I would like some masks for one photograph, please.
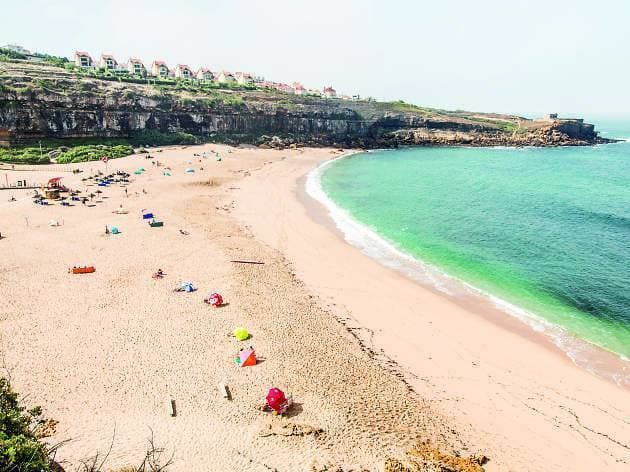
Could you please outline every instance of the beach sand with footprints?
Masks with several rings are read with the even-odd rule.
[[[0,325],[3,368],[29,405],[42,405],[47,416],[59,421],[54,441],[70,440],[59,449],[58,459],[69,472],[84,458],[108,452],[107,471],[141,462],[150,436],[174,460],[168,471],[265,471],[384,470],[405,470],[397,460],[412,464],[405,452],[424,440],[448,454],[490,456],[485,470],[622,470],[627,465],[630,415],[626,392],[578,369],[552,350],[475,314],[375,263],[344,242],[319,207],[303,193],[304,176],[321,162],[342,154],[332,149],[267,150],[210,145],[164,148],[116,160],[68,165],[82,173],[65,172],[61,166],[9,171],[8,179],[42,182],[63,175],[62,183],[86,196],[101,188],[88,205],[71,200],[72,206],[33,204],[32,189],[0,193]],[[272,386],[291,394],[295,403],[285,416],[275,416],[257,409]],[[478,461],[440,457],[427,445],[416,448],[415,462],[449,462],[454,470],[479,470]],[[98,187],[87,176],[120,170],[131,174],[129,184]],[[544,372],[531,384],[535,371],[516,358],[527,355],[534,363],[549,362],[562,380],[559,384]],[[241,348],[254,347],[259,360],[255,366],[240,367],[235,361]],[[217,309],[203,302],[213,291],[221,294],[225,304]],[[237,326],[246,328],[252,336],[243,342],[229,336]],[[141,215],[149,210],[164,226],[152,228]],[[94,274],[70,274],[68,268],[94,265]],[[173,292],[184,281],[192,282],[196,292]],[[503,348],[511,351],[502,359],[490,360]],[[217,386],[223,383],[229,388],[229,400]],[[264,262],[260,264],[234,264],[234,260]],[[159,268],[166,274],[160,279],[151,277]],[[105,228],[117,227],[119,234],[106,234]]]

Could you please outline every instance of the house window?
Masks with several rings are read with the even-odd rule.
[[[82,67],[89,67],[89,58],[85,56],[81,56],[80,58],[80,62]]]
[[[162,76],[166,76],[167,75],[167,71],[166,67],[162,66],[161,66],[159,70],[159,74]]]
[[[183,76],[187,78],[191,77],[190,76],[190,71],[188,69],[184,69],[182,72]]]
[[[112,59],[107,59],[107,68],[109,69],[113,69],[114,67],[114,63]]]
[[[134,73],[138,75],[141,75],[142,73],[142,69],[140,64],[134,64]]]

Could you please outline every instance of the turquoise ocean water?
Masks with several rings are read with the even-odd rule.
[[[339,160],[321,170],[320,185],[325,194],[352,219],[405,253],[456,278],[525,310],[577,337],[630,360],[630,142],[588,147],[551,148],[414,148],[363,153]],[[630,138],[630,121],[603,121],[597,125],[603,136]]]

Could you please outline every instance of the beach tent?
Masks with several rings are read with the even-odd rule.
[[[149,212],[145,213],[143,213],[142,216],[143,219],[153,219],[154,217],[153,213]]]
[[[139,175],[143,174],[142,173],[142,171],[138,170],[137,169],[134,173],[134,174]]]
[[[248,333],[247,329],[240,327],[236,327],[233,332],[233,336],[239,341],[243,341],[249,338],[250,336],[249,331]]]
[[[257,361],[255,352],[253,348],[249,348],[247,349],[241,350],[239,354],[239,358],[237,359],[237,363],[239,363],[241,367],[252,366],[256,365]]]
[[[64,177],[55,177],[50,179],[49,178],[47,185],[49,187],[58,187],[60,180]]]
[[[187,173],[193,173],[195,172],[194,169],[193,169],[189,167],[190,168],[186,168],[185,171]]]
[[[166,171],[163,171],[163,175],[166,176],[171,176],[172,174],[168,171],[164,170]]]
[[[119,234],[120,232],[118,228],[116,227],[112,227],[110,231],[113,234]]]

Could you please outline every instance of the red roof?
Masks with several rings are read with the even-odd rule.
[[[50,187],[50,185],[54,185],[58,183],[63,177],[56,177],[49,179],[48,184]]]
[[[129,58],[129,61],[127,62],[134,63],[138,63],[142,64],[142,61],[140,59],[136,58]]]
[[[77,51],[76,50],[75,55],[82,56],[86,56],[91,58],[91,57],[88,52],[82,51]]]
[[[154,60],[153,63],[153,65],[158,65],[158,66],[162,65],[166,66],[166,63],[164,61],[160,60]]]
[[[114,59],[113,55],[106,54],[102,54],[101,57],[102,58],[109,58]]]

